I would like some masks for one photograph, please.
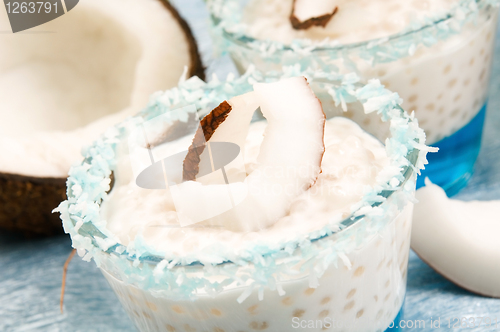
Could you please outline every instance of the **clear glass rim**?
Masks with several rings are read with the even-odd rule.
[[[438,19],[415,30],[405,31],[383,37],[372,39],[365,41],[327,46],[317,46],[311,49],[310,52],[315,53],[329,52],[336,51],[353,50],[365,47],[365,48],[369,48],[373,45],[378,45],[399,40],[413,34],[419,33],[432,28],[439,24],[451,19],[455,16],[449,11],[445,17]],[[248,45],[251,43],[261,43],[265,41],[247,35],[239,36],[223,29],[223,37],[231,42],[249,50],[254,50]],[[274,54],[279,54],[287,52],[294,52],[293,48],[283,43],[275,42],[281,45],[283,47],[276,50]],[[212,21],[214,25],[218,25],[222,20],[211,12],[210,15]],[[478,8],[482,8],[488,4],[488,0],[474,0],[478,6]],[[471,13],[466,14],[471,16]]]

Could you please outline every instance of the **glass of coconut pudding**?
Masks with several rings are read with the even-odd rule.
[[[280,78],[268,78],[256,71],[250,71],[238,79],[206,83],[196,78],[189,79],[174,89],[154,95],[144,111],[107,131],[95,144],[84,151],[85,158],[81,165],[72,168],[68,182],[68,199],[58,207],[64,226],[80,256],[85,260],[93,259],[100,268],[133,322],[140,331],[376,331],[384,331],[400,321],[404,301],[412,212],[417,174],[426,162],[425,136],[417,121],[401,109],[399,95],[385,89],[376,79],[362,86],[356,76],[297,71],[289,67]],[[359,123],[342,116],[347,105],[364,111]],[[373,133],[365,130],[374,119],[380,119],[386,128]]]
[[[427,143],[440,148],[439,152],[430,156],[429,164],[416,187],[423,186],[425,175],[452,195],[464,187],[472,174],[475,161],[479,152],[487,99],[487,94],[493,47],[496,31],[498,1],[478,0],[315,0],[210,0],[209,4],[220,49],[229,53],[239,70],[243,72],[251,63],[264,72],[279,71],[282,65],[299,65],[303,68],[313,68],[342,73],[354,71],[366,82],[369,78],[379,78],[385,87],[397,91],[404,101],[404,108],[409,112],[414,111],[427,136]]]

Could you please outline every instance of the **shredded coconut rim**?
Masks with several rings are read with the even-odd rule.
[[[305,72],[296,66],[283,68],[283,77],[304,76],[310,81],[332,86],[329,93],[337,106],[359,101],[363,104],[365,113],[377,112],[384,122],[390,122],[391,137],[384,141],[390,164],[374,186],[353,209],[353,213],[339,224],[327,224],[320,230],[307,234],[298,234],[294,240],[281,243],[257,243],[238,252],[223,247],[197,255],[178,257],[162,252],[157,252],[139,236],[126,247],[120,244],[100,217],[100,204],[107,199],[116,160],[115,149],[128,127],[173,109],[194,103],[203,115],[208,113],[214,104],[251,90],[253,83],[272,80],[252,68],[240,78],[221,81],[215,78],[207,84],[196,77],[181,82],[177,88],[154,94],[147,108],[138,114],[111,128],[92,145],[83,150],[84,159],[82,163],[71,168],[67,182],[67,198],[55,211],[60,212],[65,232],[70,234],[75,248],[84,260],[94,259],[97,265],[113,269],[121,279],[142,288],[177,298],[192,298],[202,287],[208,294],[216,294],[232,283],[253,288],[276,283],[288,276],[296,274],[292,266],[303,259],[309,262],[302,269],[308,269],[318,278],[329,265],[341,259],[369,236],[375,234],[394,218],[404,206],[414,201],[415,177],[426,163],[426,152],[435,150],[425,145],[425,135],[413,115],[409,115],[399,107],[401,100],[397,94],[386,89],[376,79],[363,86],[359,84],[359,79],[355,74],[343,75],[313,71]],[[226,276],[225,283],[215,282],[209,278],[215,274]],[[188,270],[196,266],[203,271],[202,275],[190,276]],[[239,273],[227,273],[236,268]]]

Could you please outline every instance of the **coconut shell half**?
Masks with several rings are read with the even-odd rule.
[[[40,46],[27,44],[28,35],[5,34],[0,36],[0,47],[12,53],[0,59],[0,88],[2,76],[10,69],[27,64],[26,68],[31,68],[29,61],[63,63],[67,66],[75,66],[75,73],[83,77],[93,70],[98,76],[97,83],[106,81],[111,91],[123,85],[129,93],[114,98],[113,107],[102,106],[103,112],[97,112],[92,120],[87,119],[79,126],[65,127],[62,118],[73,110],[66,105],[56,110],[60,115],[50,125],[39,132],[33,132],[15,123],[9,126],[0,127],[0,211],[0,228],[23,233],[28,237],[64,234],[59,215],[51,212],[66,196],[66,177],[70,166],[81,159],[80,153],[82,146],[88,145],[109,127],[138,112],[146,105],[150,95],[156,91],[169,89],[176,85],[186,65],[188,76],[197,76],[204,80],[204,70],[195,39],[187,23],[170,3],[164,0],[150,0],[138,2],[134,0],[116,0],[103,2],[99,0],[87,0],[59,18],[41,26],[30,30],[39,41],[45,38],[67,38],[67,40],[56,42],[55,47],[47,47],[40,41]],[[88,46],[81,43],[79,37],[99,38],[108,35],[108,41],[114,41],[113,33],[121,34],[120,49],[111,49],[105,39]],[[108,65],[118,64],[129,72],[128,76],[121,75],[119,70],[105,72],[107,65],[100,69],[96,63],[100,61],[101,54],[91,54],[100,50],[103,57],[109,57]],[[12,112],[23,112],[26,108],[13,108],[11,103],[3,104],[0,98],[0,121],[9,122]],[[149,30],[165,25],[168,19],[177,22],[167,25],[177,27],[164,32],[162,37]],[[21,74],[11,85],[19,84],[21,97],[25,94],[21,87],[32,77]],[[61,60],[65,55],[83,53],[80,63]],[[173,47],[161,42],[163,38],[169,38],[174,35],[176,40],[184,40]],[[9,30],[7,15],[0,13],[0,29]],[[71,84],[59,83],[63,87],[69,85],[67,96],[71,99],[73,91],[87,88],[83,84],[72,90]],[[51,104],[33,92],[28,98],[40,100],[39,104]],[[12,135],[8,131],[13,128],[25,130],[26,134]],[[34,50],[22,60],[16,53],[22,54],[27,47]],[[77,37],[65,37],[66,24]],[[135,10],[136,6],[151,7],[150,13]],[[89,97],[96,91],[94,84],[88,83]],[[78,112],[84,119],[89,112],[85,109]],[[54,71],[47,66],[47,78]],[[127,50],[126,45],[143,48]],[[103,92],[102,98],[106,103],[107,94]],[[50,92],[62,88],[55,86]],[[136,60],[127,62],[133,55]],[[47,84],[42,84],[43,89],[47,90]],[[163,7],[168,14],[161,13]],[[78,75],[74,81],[78,84]],[[56,32],[48,34],[43,31]]]

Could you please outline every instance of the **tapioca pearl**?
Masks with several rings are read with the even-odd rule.
[[[349,302],[344,306],[343,310],[345,311],[348,311],[354,307],[355,303],[355,301],[353,300]]]
[[[378,297],[376,294],[374,297],[375,302],[378,302]]]
[[[293,303],[293,299],[290,297],[286,297],[281,301],[283,305],[288,306],[292,305]]]
[[[390,299],[391,295],[391,292],[389,292],[389,294],[388,292],[384,298],[384,302],[386,302]]]
[[[147,307],[153,311],[157,311],[157,306],[155,304],[148,301],[146,301],[146,303]]]
[[[177,331],[176,328],[169,324],[167,324],[166,326],[165,324],[166,330],[168,332],[175,332]]]
[[[353,275],[354,277],[358,277],[364,274],[365,270],[365,267],[361,266],[359,267],[354,271]]]
[[[464,80],[463,84],[465,87],[469,85],[470,83],[470,78],[468,78]]]
[[[475,62],[475,58],[474,57],[470,59],[469,62],[469,66],[473,66]]]
[[[198,320],[206,320],[209,318],[209,314],[206,311],[199,309],[195,310],[190,310],[189,313],[190,313],[192,318]]]
[[[385,284],[384,283],[384,288],[388,288],[390,285],[390,280],[387,280]]]
[[[362,125],[369,126],[371,122],[372,121],[368,118],[365,118],[362,123],[364,124]]]
[[[431,103],[430,103],[426,105],[425,108],[426,110],[430,111],[434,111],[435,109],[435,104]]]
[[[387,268],[390,268],[392,264],[393,260],[392,259],[389,261],[388,262],[386,265]]]
[[[419,96],[415,94],[413,95],[412,95],[408,98],[408,102],[412,103],[416,101],[418,97]]]
[[[411,85],[415,85],[419,82],[419,78],[417,77],[413,77],[410,82]]]
[[[172,311],[173,311],[178,314],[183,314],[185,312],[183,307],[182,307],[178,305],[174,305],[171,307]]]
[[[139,305],[139,302],[135,297],[130,294],[128,295],[130,296],[128,296],[130,300],[132,303],[137,305],[138,303]]]
[[[327,317],[329,314],[329,310],[324,310],[320,312],[318,316],[318,318],[322,319],[323,318]]]
[[[489,53],[485,55],[484,59],[485,63],[488,63],[490,58],[490,57]]]
[[[457,94],[454,98],[453,100],[454,102],[458,102],[461,98],[463,96],[461,94]]]
[[[490,30],[486,35],[485,40],[486,38],[486,42],[487,41],[491,40],[492,36],[492,34]]]
[[[331,300],[331,298],[329,297],[324,297],[320,302],[321,305],[324,305],[330,302]]]
[[[356,294],[357,290],[356,288],[352,289],[348,292],[348,293],[346,297],[346,299],[350,299],[351,298]]]
[[[377,321],[378,320],[382,318],[384,313],[385,312],[381,309],[377,312],[376,317]]]
[[[443,93],[441,93],[437,96],[437,100],[439,100],[443,97]]]
[[[214,316],[218,317],[222,316],[222,312],[219,309],[213,308],[210,311],[210,313]]]
[[[304,315],[305,311],[306,310],[300,309],[295,309],[292,313],[292,317],[295,317],[300,318]]]
[[[405,241],[403,241],[400,246],[399,251],[399,253],[402,253],[403,249],[404,249]]]
[[[451,117],[456,117],[460,114],[460,110],[459,108],[455,108],[455,110],[454,108],[450,114]]]
[[[406,110],[409,112],[413,111],[417,111],[417,105],[413,105],[411,106]]]
[[[188,324],[185,324],[184,326],[185,332],[197,332],[197,330],[193,327]]]
[[[313,288],[309,288],[305,290],[304,293],[307,297],[308,296],[312,295],[315,291],[315,289]]]
[[[479,76],[479,80],[483,80],[486,76],[485,73],[486,75],[486,70],[487,69],[483,68]]]
[[[361,318],[359,317],[363,316],[364,312],[364,309],[359,310],[356,314],[356,318]]]
[[[385,262],[385,258],[381,260],[376,269],[377,272],[381,269]]]
[[[382,77],[386,75],[387,74],[386,70],[382,69],[379,69],[377,73],[379,77]]]
[[[428,125],[428,123],[427,119],[423,119],[419,121],[419,123],[421,126],[425,126],[427,123]]]
[[[443,113],[445,108],[443,107],[445,106],[441,106],[440,108],[439,106],[438,113],[441,114]]]
[[[248,308],[247,307],[247,311],[252,315],[256,315],[258,313],[257,310],[259,305],[257,304],[252,306]]]
[[[381,81],[381,83],[384,87],[389,88],[390,87],[390,83],[387,81]]]
[[[448,65],[444,68],[443,73],[444,74],[448,74],[451,70],[452,66],[451,68],[451,65]]]
[[[480,51],[480,55],[484,55],[485,54],[485,50],[483,47]]]
[[[447,84],[449,88],[451,88],[455,86],[457,82],[457,78],[455,78],[451,79],[449,82],[448,80],[448,84]]]

